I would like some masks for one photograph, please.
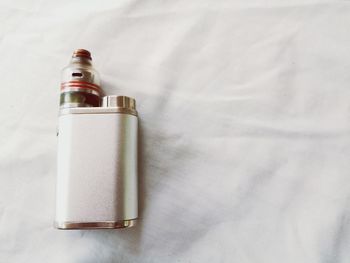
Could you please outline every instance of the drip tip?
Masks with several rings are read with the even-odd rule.
[[[88,50],[82,49],[78,49],[74,51],[72,57],[72,58],[76,58],[80,57],[90,59],[88,60],[92,60],[91,55],[91,54]]]

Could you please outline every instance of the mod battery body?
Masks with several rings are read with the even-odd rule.
[[[97,72],[88,67],[87,76],[84,80],[85,69],[79,63],[69,69],[72,79],[64,80],[61,87],[61,103],[58,127],[57,183],[56,192],[56,211],[55,226],[60,229],[84,229],[117,228],[131,227],[135,224],[138,217],[137,155],[137,144],[138,118],[134,99],[124,96],[101,96],[102,91],[97,80]],[[66,68],[63,75],[67,75]],[[78,70],[73,69],[76,65]]]

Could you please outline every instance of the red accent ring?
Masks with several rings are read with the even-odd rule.
[[[60,85],[67,85],[73,83],[71,84],[76,84],[89,85],[94,87],[98,89],[101,89],[100,86],[97,85],[89,82],[87,82],[76,80],[72,80],[68,82],[64,82]]]
[[[84,89],[90,89],[95,91],[99,93],[100,94],[102,94],[102,90],[101,89],[98,85],[86,82],[80,81],[68,81],[70,82],[61,83],[61,91],[66,88],[73,87],[78,87]]]

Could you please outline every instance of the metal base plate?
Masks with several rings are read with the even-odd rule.
[[[58,229],[64,230],[85,229],[111,229],[128,228],[134,226],[135,226],[137,220],[135,219],[131,219],[133,220],[112,221],[94,222],[55,222],[55,227]]]

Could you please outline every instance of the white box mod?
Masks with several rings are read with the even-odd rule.
[[[84,95],[90,91],[84,87],[73,86],[69,89],[65,83],[62,88],[67,94],[63,95],[69,99],[61,98],[61,104],[58,128],[58,147],[55,227],[61,229],[118,228],[130,227],[134,225],[138,216],[137,155],[137,142],[138,120],[134,99],[123,96],[104,96],[101,106],[91,105],[85,106]],[[82,82],[98,86],[91,78]],[[77,92],[79,96],[72,100]],[[84,70],[77,70],[84,75]],[[78,83],[75,78],[72,83]]]

